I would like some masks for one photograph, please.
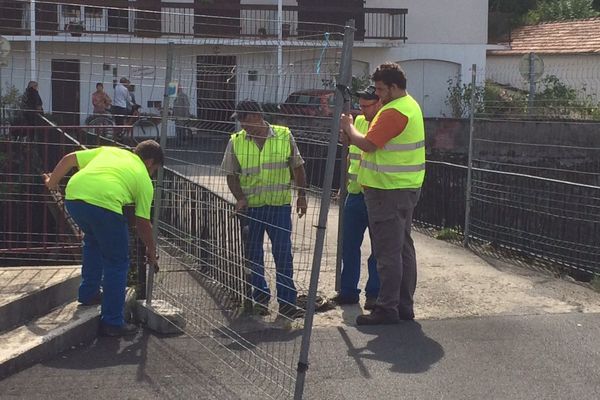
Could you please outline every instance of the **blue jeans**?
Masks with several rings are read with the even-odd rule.
[[[295,305],[297,294],[293,279],[293,259],[291,251],[291,206],[274,206],[252,207],[247,209],[248,225],[248,237],[246,245],[246,257],[249,262],[251,270],[251,283],[253,287],[253,300],[265,304],[269,302],[271,294],[265,278],[264,269],[264,251],[263,246],[265,230],[269,236],[272,246],[272,252],[276,269],[276,280],[277,298],[280,305],[289,304]]]
[[[112,211],[80,201],[66,200],[66,209],[84,233],[83,247],[82,280],[79,289],[79,301],[83,303],[89,302],[98,292],[102,285],[103,293],[101,312],[101,321],[109,325],[120,326],[124,324],[124,313],[125,293],[129,266],[128,233],[127,223],[125,217]]]
[[[368,228],[368,219],[367,210],[363,194],[351,194],[349,193],[344,205],[343,214],[343,237],[342,266],[340,288],[340,295],[344,297],[353,298],[357,299],[361,291],[358,287],[360,277],[361,257],[361,247],[366,229]],[[368,278],[365,289],[366,296],[377,298],[380,286],[376,261],[372,249],[371,254],[368,260]]]

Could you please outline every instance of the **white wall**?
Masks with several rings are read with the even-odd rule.
[[[450,1],[430,0],[366,0],[365,8],[405,8],[409,10],[406,19],[406,30],[408,39],[407,43],[424,44],[435,44],[439,43],[456,44],[479,44],[487,42],[488,0],[454,0]]]
[[[574,89],[578,90],[581,99],[587,96],[592,96],[596,101],[600,100],[600,55],[593,54],[587,55],[549,55],[539,54],[544,63],[544,74],[541,79],[549,75],[557,76],[561,82]],[[486,79],[499,83],[508,85],[525,90],[529,90],[529,84],[521,75],[519,71],[519,65],[522,55],[506,56],[490,55],[487,59]]]
[[[424,113],[428,117],[437,117],[449,115],[449,109],[445,103],[448,93],[448,80],[457,76],[464,83],[469,83],[471,79],[471,69],[473,64],[477,65],[478,74],[477,79],[480,85],[484,80],[484,73],[486,66],[486,48],[485,44],[473,45],[418,45],[408,44],[401,47],[385,49],[377,48],[355,48],[353,54],[354,60],[369,63],[369,70],[371,74],[379,64],[389,61],[398,62],[401,66],[406,62],[407,83],[408,91],[421,103]],[[421,65],[422,69],[416,66]]]

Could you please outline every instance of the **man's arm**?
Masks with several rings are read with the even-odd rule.
[[[235,174],[227,174],[227,184],[231,192],[236,200],[236,211],[246,210],[248,206],[247,200],[242,190],[240,182],[239,175]]]
[[[136,226],[137,234],[146,246],[146,254],[149,264],[157,268],[156,244],[153,238],[152,229],[152,225],[150,220],[136,216]]]
[[[298,198],[297,201],[297,212],[300,218],[306,214],[307,208],[307,204],[306,193],[305,189],[307,186],[305,169],[303,164],[293,168],[294,181],[297,187]]]
[[[58,185],[61,179],[73,168],[79,166],[78,164],[77,157],[75,153],[69,153],[62,158],[57,164],[51,174],[44,174],[44,178],[46,186],[51,190],[58,190]]]

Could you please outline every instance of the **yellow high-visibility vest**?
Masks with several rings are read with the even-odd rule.
[[[349,145],[348,154],[349,161],[347,178],[348,178],[347,192],[351,194],[358,194],[362,192],[362,186],[357,181],[362,151],[356,145]],[[354,125],[358,131],[364,135],[367,133],[369,125],[363,114],[355,118]]]
[[[262,149],[259,149],[255,142],[248,138],[245,129],[231,135],[234,154],[241,165],[240,183],[242,191],[246,197],[249,207],[276,206],[289,205],[291,201],[291,174],[289,162],[291,156],[290,131],[288,127],[272,125],[274,136],[267,137]]]
[[[389,141],[383,148],[370,153],[363,152],[358,175],[358,183],[367,187],[383,189],[417,189],[421,187],[425,176],[425,143],[424,122],[420,105],[408,94],[384,105],[374,118],[372,124],[376,122],[381,113],[389,109],[396,109],[408,118],[408,122],[403,132]]]

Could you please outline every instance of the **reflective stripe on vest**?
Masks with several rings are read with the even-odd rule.
[[[287,127],[272,125],[271,128],[274,134],[266,139],[262,149],[259,149],[254,140],[248,138],[244,129],[231,136],[234,153],[240,164],[241,169],[240,180],[241,188],[248,202],[248,207],[274,206],[289,205],[291,201],[291,174],[289,166],[289,162],[291,155],[290,131]]]
[[[362,192],[362,186],[357,181],[361,157],[361,151],[356,145],[349,145],[349,161],[347,178],[348,182],[347,189],[348,193],[357,194]],[[358,131],[364,135],[367,133],[369,125],[364,116],[364,114],[356,117],[354,125]]]
[[[384,110],[394,109],[408,117],[408,122],[402,133],[392,139],[382,148],[370,153],[363,152],[358,175],[358,182],[364,186],[382,189],[397,189],[420,188],[423,182],[425,173],[425,140],[423,116],[419,105],[409,94],[392,101],[383,106],[372,122],[374,125]]]

